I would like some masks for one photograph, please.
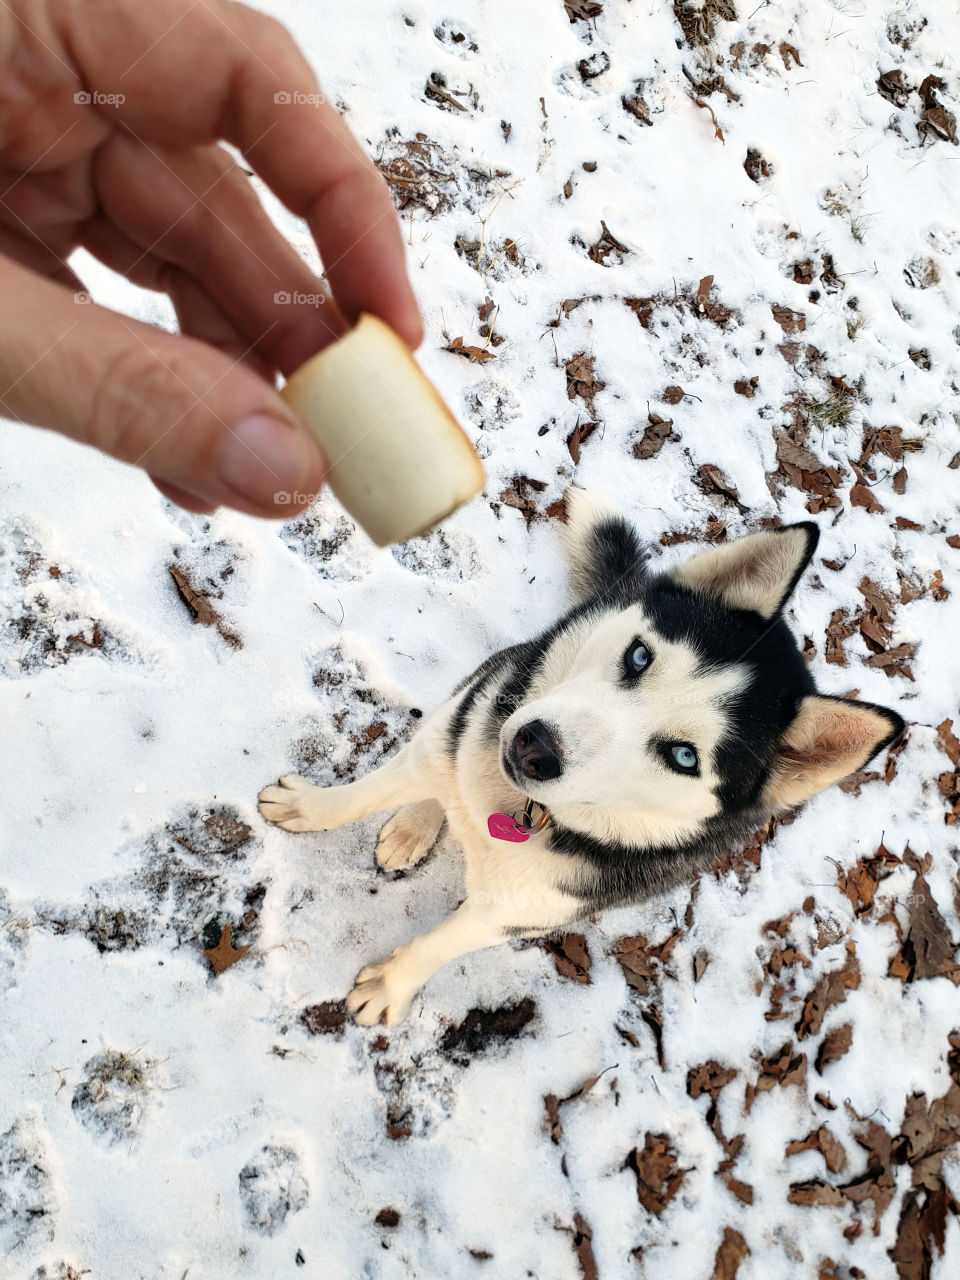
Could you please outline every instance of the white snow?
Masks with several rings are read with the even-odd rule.
[[[878,74],[900,66],[909,85],[940,74],[948,110],[960,101],[956,5],[944,0],[896,6],[841,0],[739,8],[713,40],[739,102],[711,93],[723,143],[682,71],[699,72],[669,4],[607,0],[595,21],[570,23],[560,0],[482,3],[278,0],[260,6],[286,22],[365,148],[377,159],[424,132],[456,170],[440,212],[404,211],[408,258],[428,332],[418,357],[476,441],[488,471],[487,494],[424,541],[380,552],[323,496],[311,533],[222,511],[207,520],[171,507],[143,475],[47,432],[3,423],[0,461],[0,1276],[14,1280],[210,1280],[224,1276],[578,1278],[573,1214],[585,1217],[601,1278],[709,1276],[725,1225],[747,1241],[739,1280],[811,1276],[831,1257],[841,1276],[895,1277],[889,1254],[910,1172],[898,1165],[896,1197],[874,1230],[870,1207],[788,1204],[789,1184],[817,1177],[840,1183],[867,1167],[845,1104],[897,1134],[909,1094],[945,1092],[947,1035],[960,1025],[957,988],[942,976],[906,985],[886,972],[899,943],[887,907],[906,925],[913,872],[896,869],[870,915],[855,920],[836,873],[877,850],[931,852],[930,892],[957,940],[957,844],[936,779],[949,768],[934,726],[960,714],[960,552],[945,541],[959,530],[960,471],[946,467],[960,449],[960,147],[917,139],[918,95],[900,111],[876,92]],[[827,372],[863,386],[847,426],[813,427],[808,445],[843,472],[840,508],[820,513],[821,547],[790,608],[796,634],[812,637],[820,686],[896,707],[913,726],[893,781],[824,794],[777,834],[751,879],[703,877],[687,928],[688,887],[584,925],[593,962],[589,986],[562,979],[541,947],[516,943],[464,958],[430,981],[401,1028],[309,1036],[298,1018],[307,1005],[343,999],[360,967],[443,918],[460,899],[460,855],[450,846],[392,884],[373,864],[377,819],[335,833],[294,836],[266,826],[255,810],[258,789],[295,768],[322,782],[378,760],[381,738],[357,755],[350,735],[377,721],[404,737],[479,660],[551,622],[565,599],[559,526],[497,503],[515,473],[546,482],[541,512],[574,476],[627,508],[664,565],[698,545],[661,548],[662,532],[696,532],[718,515],[734,537],[764,518],[807,519],[805,492],[767,487],[790,397],[828,400]],[[833,610],[859,611],[862,576],[899,595],[898,569],[928,584],[938,569],[952,594],[897,606],[893,642],[918,641],[911,680],[870,667],[858,633],[846,642],[847,668],[824,663],[824,632]],[[817,1036],[795,1041],[800,1004],[822,974],[842,967],[852,937],[863,980],[823,1025],[854,1024],[851,1051],[816,1073]],[[494,1007],[532,996],[537,1014],[526,1034],[460,1064],[437,1048],[445,1030],[476,1006]],[[687,1088],[687,1069],[713,1059],[740,1072],[717,1102],[724,1135],[746,1135],[731,1176],[754,1187],[753,1204],[740,1203],[715,1173],[723,1154]],[[902,497],[891,486],[898,463],[876,456],[878,515],[848,502],[864,421],[918,438]],[[667,1134],[687,1177],[659,1218],[642,1209],[625,1157],[650,1134]],[[625,934],[662,943],[678,923],[683,933],[652,996],[631,992],[609,950]],[[193,623],[167,572],[173,558],[223,587],[218,607],[242,648]],[[168,326],[172,312],[80,254],[76,265],[96,301]],[[597,429],[574,468],[565,439],[589,409],[568,397],[563,364],[581,351],[595,357]],[[216,979],[198,950],[211,920],[236,923],[254,909],[250,954]],[[769,1022],[771,937],[762,926],[794,911],[788,938],[812,963],[785,971],[787,1019]],[[785,1041],[809,1057],[806,1083],[760,1093],[744,1115],[744,1088]],[[784,1146],[827,1122],[846,1148],[848,1172],[831,1176],[816,1151],[784,1159]],[[253,829],[240,847],[189,849],[205,814],[224,809]],[[480,366],[441,350],[452,337],[483,346],[476,309],[490,296],[496,307],[497,358]],[[741,313],[727,329],[668,305],[713,274],[712,298]],[[650,407],[680,434],[647,462],[632,457]],[[563,1139],[551,1143],[543,1103],[611,1067],[585,1096],[562,1107]],[[794,282],[792,263],[830,253],[843,290]],[[721,467],[748,514],[693,483],[700,465]],[[960,1225],[951,1215],[934,1277],[958,1274]],[[810,894],[839,936],[822,950],[801,905]],[[445,111],[423,91],[434,71],[469,105]],[[784,341],[822,351],[821,377],[777,352]],[[591,262],[602,221],[630,253]],[[647,330],[623,299],[666,295]],[[665,1071],[640,1009],[661,1005]],[[308,253],[304,227],[264,196],[279,225]],[[484,235],[486,277],[454,246]],[[771,306],[803,312],[805,332],[783,334]],[[750,146],[774,167],[759,185],[742,168]],[[936,282],[913,288],[904,270],[932,258]],[[622,109],[640,81],[652,128]],[[576,64],[603,51],[610,69],[585,82]],[[753,399],[734,393],[733,381],[758,375]],[[703,948],[711,962],[695,984],[692,956]],[[802,65],[783,66],[781,40],[797,48]],[[762,66],[748,65],[756,42],[771,46]],[[396,1228],[374,1223],[386,1207],[401,1214]],[[672,408],[662,397],[670,384],[689,394]],[[326,561],[310,547],[342,536]],[[564,299],[587,299],[556,324]]]

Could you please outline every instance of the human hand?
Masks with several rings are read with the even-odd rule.
[[[289,514],[272,496],[279,491],[315,492],[323,479],[325,460],[275,389],[275,372],[289,373],[366,310],[382,317],[413,347],[422,336],[419,314],[405,271],[399,226],[386,186],[335,110],[326,103],[306,62],[281,24],[239,3],[209,0],[5,0],[0,7],[0,413],[59,431],[147,470],[164,495],[192,511],[210,511],[222,503],[259,516]],[[79,245],[139,285],[169,293],[182,331],[175,335],[91,304],[66,259]],[[266,215],[243,170],[220,143],[230,142],[287,207],[307,221],[322,257],[335,301],[296,305],[274,297],[322,296],[324,287]]]

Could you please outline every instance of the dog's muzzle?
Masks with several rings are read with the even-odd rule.
[[[547,781],[559,777],[563,770],[563,759],[561,747],[553,734],[542,721],[536,720],[522,727],[515,736],[508,750],[508,760],[517,775],[538,781]]]

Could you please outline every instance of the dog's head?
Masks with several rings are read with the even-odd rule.
[[[819,694],[781,611],[814,552],[819,533],[812,522],[761,532],[698,555],[670,573],[647,573],[636,533],[621,517],[592,508],[585,514],[574,506],[570,535],[575,605],[556,627],[540,638],[529,678],[500,727],[501,770],[512,783],[570,825],[645,844],[653,841],[674,844],[697,836],[709,819],[746,813],[775,812],[797,804],[858,769],[903,731],[898,714],[872,704]]]

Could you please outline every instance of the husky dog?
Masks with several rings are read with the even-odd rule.
[[[819,694],[781,612],[817,546],[818,529],[811,521],[757,533],[700,554],[668,572],[650,572],[637,531],[607,503],[575,487],[567,493],[567,547],[572,589],[568,610],[537,638],[491,655],[388,763],[356,782],[324,789],[292,775],[260,792],[260,813],[289,831],[329,830],[402,805],[380,832],[376,858],[386,870],[412,867],[430,851],[446,818],[466,857],[466,898],[446,921],[360,971],[346,1004],[361,1025],[402,1021],[416,992],[441,967],[464,954],[515,937],[547,935],[603,908],[649,898],[702,871],[770,815],[790,808],[858,769],[903,732],[903,720],[880,706]]]

